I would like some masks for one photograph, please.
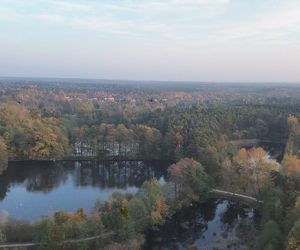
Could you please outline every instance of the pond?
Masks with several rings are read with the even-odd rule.
[[[239,203],[226,200],[212,199],[202,204],[192,206],[182,210],[176,214],[161,227],[156,230],[151,231],[147,236],[144,249],[198,249],[212,250],[215,249],[237,249],[242,250],[255,249],[256,235],[258,228],[260,217],[253,209]]]
[[[80,208],[84,208],[88,213],[92,210],[97,200],[106,201],[111,194],[116,191],[135,193],[145,180],[149,180],[154,178],[164,182],[166,178],[167,174],[166,170],[170,163],[166,162],[151,162],[133,161],[129,162],[121,161],[102,162],[96,161],[84,161],[80,162],[58,162],[54,164],[34,162],[26,163],[11,164],[5,172],[0,177],[0,220],[7,216],[11,219],[36,220],[46,215],[50,215],[59,210],[74,212]]]

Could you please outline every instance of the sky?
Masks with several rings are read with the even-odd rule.
[[[0,76],[57,77],[138,80],[159,80],[237,82],[300,82],[300,0],[134,0],[0,0]]]

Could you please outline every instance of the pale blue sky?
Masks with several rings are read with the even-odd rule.
[[[0,76],[74,77],[87,78],[164,80],[232,81],[300,81],[300,0],[294,0],[127,0],[0,0]]]

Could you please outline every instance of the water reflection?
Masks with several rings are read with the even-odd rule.
[[[259,216],[255,214],[254,210],[247,207],[241,204],[224,200],[211,200],[203,204],[187,208],[177,214],[162,227],[157,231],[153,231],[148,235],[145,249],[231,249],[254,249],[256,230],[256,225],[258,225]]]
[[[12,217],[27,219],[34,219],[52,212],[58,210],[74,211],[81,207],[90,210],[97,199],[106,200],[111,193],[115,191],[119,191],[136,192],[144,181],[154,178],[164,181],[166,177],[166,169],[169,163],[163,162],[143,162],[139,161],[133,162],[107,162],[88,161],[84,162],[59,162],[55,164],[44,164],[38,163],[11,165],[0,177],[0,210],[7,210]]]

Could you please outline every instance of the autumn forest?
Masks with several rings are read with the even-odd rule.
[[[244,249],[295,250],[300,248],[300,89],[298,85],[221,84],[153,82],[40,79],[1,79],[0,84],[0,177],[8,172],[12,165],[35,162],[61,164],[66,161],[74,162],[125,161],[167,161],[166,178],[163,182],[154,178],[147,180],[133,193],[115,192],[105,201],[95,202],[93,212],[86,211],[80,207],[76,208],[77,212],[60,211],[36,221],[26,221],[14,219],[3,219],[0,228],[0,244],[33,242],[38,249],[147,249],[149,236],[153,230],[161,230],[175,216],[189,207],[204,203],[213,198],[224,199],[219,191],[238,194],[251,201],[249,205],[258,215],[258,224],[251,236],[255,241]],[[77,244],[76,240],[85,238],[91,239]]]

